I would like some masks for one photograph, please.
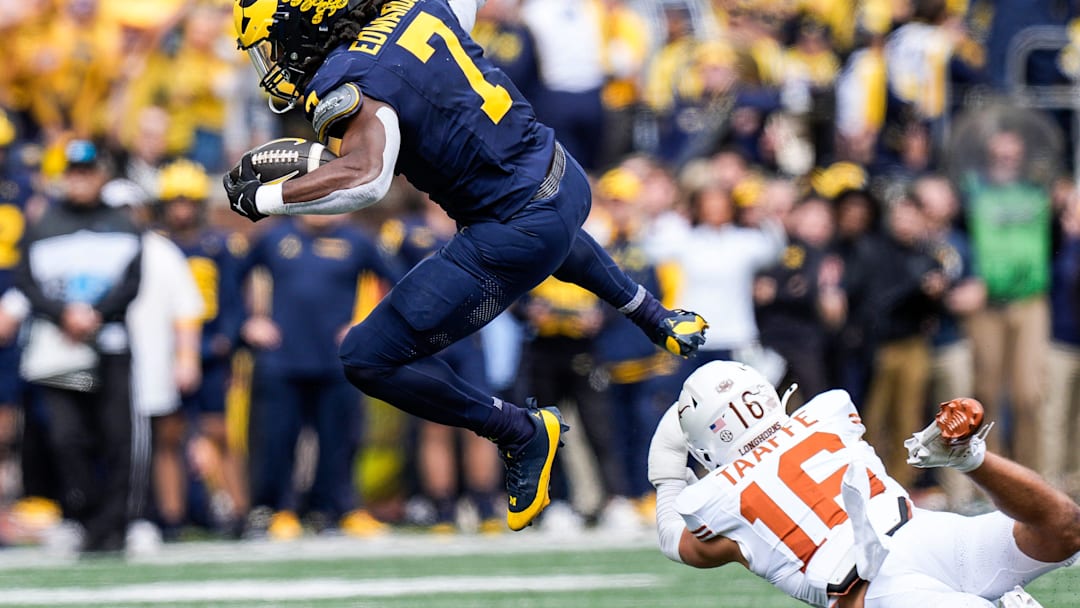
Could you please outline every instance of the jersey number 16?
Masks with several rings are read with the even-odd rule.
[[[815,432],[780,456],[777,479],[786,487],[787,492],[769,492],[755,482],[744,489],[740,497],[741,514],[749,523],[760,521],[782,541],[802,563],[803,571],[825,539],[814,540],[799,522],[809,523],[816,519],[814,528],[831,530],[849,518],[837,501],[840,495],[842,479],[848,465],[841,466],[822,482],[815,481],[803,468],[804,463],[823,452],[832,453],[841,452],[845,447],[840,437],[832,433]],[[867,468],[871,498],[885,492],[885,485]],[[784,495],[793,496],[797,501],[784,500],[785,508],[776,503]]]

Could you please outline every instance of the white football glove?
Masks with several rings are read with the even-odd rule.
[[[907,464],[919,468],[951,467],[965,474],[979,467],[984,460],[986,448],[985,438],[995,423],[991,422],[984,425],[976,434],[966,441],[956,444],[952,444],[943,439],[937,426],[933,423],[922,431],[915,433],[903,443],[909,454]]]

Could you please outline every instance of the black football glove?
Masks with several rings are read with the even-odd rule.
[[[229,199],[232,211],[254,222],[256,222],[268,216],[258,211],[256,204],[256,192],[261,185],[249,155],[245,154],[237,165],[223,177],[223,184]]]

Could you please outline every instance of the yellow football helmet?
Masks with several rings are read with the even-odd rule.
[[[312,69],[305,65],[311,56],[320,53],[328,40],[335,21],[366,0],[234,0],[234,21],[239,49],[247,51],[260,79],[260,86],[273,97],[289,104],[279,112],[290,110],[303,96],[303,89],[312,74],[306,73]]]
[[[210,191],[210,179],[204,168],[198,163],[188,160],[177,160],[162,168],[158,178],[159,184],[158,198],[162,201],[168,201],[182,198],[194,201],[202,201],[208,198]]]

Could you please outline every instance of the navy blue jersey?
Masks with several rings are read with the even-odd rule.
[[[523,24],[510,22],[504,23],[478,18],[471,35],[485,50],[485,55],[501,70],[508,76],[527,99],[535,102],[535,95],[541,87],[535,42],[529,29]]]
[[[381,15],[362,29],[356,41],[333,50],[308,84],[306,108],[311,118],[321,99],[348,82],[360,87],[364,95],[390,105],[398,114],[402,141],[395,172],[405,175],[415,187],[426,192],[460,224],[507,219],[528,203],[547,173],[553,152],[554,132],[537,121],[532,108],[508,77],[483,56],[483,51],[459,25],[458,20],[445,0],[394,0],[383,6]]]
[[[201,355],[204,360],[228,356],[238,337],[240,324],[244,315],[240,290],[239,261],[238,256],[246,255],[246,243],[240,235],[231,235],[215,229],[206,229],[190,242],[174,241],[186,257],[204,303]]]
[[[267,270],[273,283],[271,317],[280,330],[282,342],[278,349],[260,353],[259,362],[267,368],[295,376],[323,376],[340,374],[341,366],[337,345],[339,333],[353,321],[361,274],[370,272],[389,281],[394,278],[370,237],[350,224],[339,224],[318,232],[304,228],[298,219],[290,218],[277,224],[254,242],[244,268],[244,275],[251,267],[260,266]]]

